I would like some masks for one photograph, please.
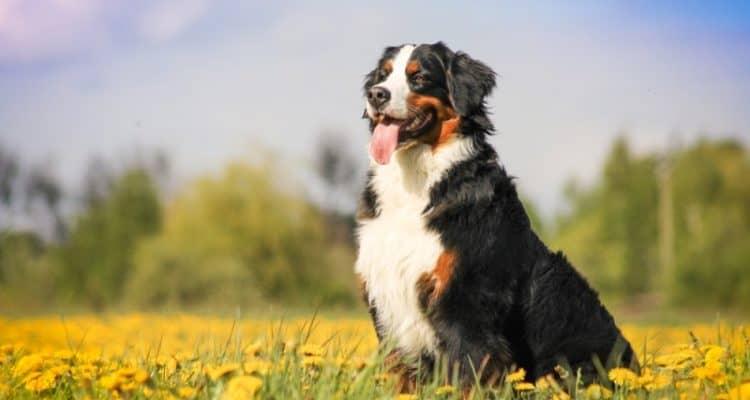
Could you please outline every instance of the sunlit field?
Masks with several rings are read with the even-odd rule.
[[[209,318],[190,316],[125,315],[127,316],[23,319],[0,319],[0,398],[216,398],[225,399],[264,398],[321,398],[459,398],[466,395],[441,374],[420,387],[415,394],[394,394],[396,377],[386,372],[369,320],[312,318],[283,321]],[[713,325],[677,326],[623,326],[624,333],[638,350],[640,360],[645,366],[639,375],[623,369],[612,370],[603,384],[584,387],[576,383],[575,374],[562,373],[564,379],[526,382],[523,369],[506,376],[505,385],[492,388],[475,388],[469,395],[475,398],[663,398],[707,398],[750,399],[750,340],[744,327],[718,323]]]

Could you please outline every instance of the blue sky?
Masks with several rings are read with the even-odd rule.
[[[361,81],[385,45],[441,40],[491,65],[501,78],[490,103],[498,133],[493,139],[503,162],[525,191],[548,213],[560,206],[560,186],[571,176],[592,180],[614,135],[627,131],[638,150],[662,148],[678,137],[685,143],[700,134],[718,137],[738,137],[750,145],[750,5],[742,2],[447,2],[264,2],[189,0],[0,0],[0,141],[17,150],[29,161],[51,160],[66,183],[74,186],[88,157],[95,153],[113,157],[134,147],[160,147],[169,150],[181,179],[217,169],[230,159],[253,158],[260,148],[271,148],[290,160],[309,161],[317,136],[327,128],[347,133],[352,149],[364,157],[368,134],[362,119]]]

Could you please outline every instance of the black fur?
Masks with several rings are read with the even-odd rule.
[[[634,358],[632,351],[597,295],[560,253],[551,253],[531,229],[528,219],[511,179],[497,163],[495,153],[488,144],[483,143],[477,156],[453,167],[445,178],[431,190],[431,201],[426,215],[430,229],[439,233],[444,246],[457,252],[458,260],[451,282],[434,304],[428,305],[427,314],[434,326],[449,360],[461,364],[460,375],[470,378],[471,372],[467,357],[476,367],[485,355],[492,354],[488,371],[494,369],[499,373],[513,363],[527,370],[530,380],[553,372],[554,366],[569,364],[574,371],[580,368],[589,381],[598,376],[591,357],[595,356],[605,365],[630,365]],[[619,347],[618,342],[624,343],[620,355],[610,353]]]
[[[431,88],[412,87],[449,102],[461,117],[460,134],[472,137],[477,151],[472,157],[451,167],[440,181],[430,189],[430,200],[423,212],[428,227],[439,235],[444,248],[454,252],[457,258],[450,280],[438,297],[421,296],[423,311],[435,330],[441,351],[451,365],[457,365],[460,378],[466,383],[473,382],[473,371],[484,364],[483,378],[502,376],[513,365],[524,368],[530,380],[553,373],[556,365],[569,366],[574,372],[580,369],[586,381],[595,381],[598,375],[593,359],[597,358],[606,367],[622,365],[637,369],[637,362],[632,349],[599,299],[597,294],[560,252],[552,253],[533,232],[512,180],[498,162],[496,153],[485,138],[494,129],[487,115],[485,99],[495,85],[495,73],[485,65],[460,52],[454,53],[441,43],[419,47],[413,52],[430,75]],[[362,197],[359,214],[365,218],[377,218],[379,201],[368,176],[368,183]],[[368,75],[366,86],[375,84],[380,73],[377,69]],[[394,54],[394,48],[389,48],[380,63]],[[424,365],[432,365],[432,359],[424,359]],[[378,314],[372,310],[375,321]]]
[[[378,213],[377,196],[372,186],[371,180],[373,175],[372,171],[368,171],[365,187],[361,194],[357,214],[357,220],[361,221],[362,220],[375,218]]]

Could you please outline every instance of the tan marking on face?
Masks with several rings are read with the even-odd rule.
[[[382,68],[386,74],[390,74],[392,72],[393,68],[393,62],[392,60],[388,60],[383,64]]]
[[[458,129],[460,122],[460,117],[455,117],[450,119],[443,121],[440,128],[440,133],[433,147],[433,152],[435,152],[438,148],[451,140],[455,135]]]
[[[420,71],[421,67],[417,61],[410,61],[407,65],[405,69],[406,74],[409,75]]]
[[[412,94],[407,101],[410,106],[426,111],[435,113],[435,125],[433,129],[418,139],[423,143],[431,145],[433,153],[442,145],[448,142],[456,133],[460,122],[460,118],[455,110],[438,99],[434,97],[415,94]]]

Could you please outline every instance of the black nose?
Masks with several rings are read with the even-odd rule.
[[[385,88],[376,86],[369,89],[368,93],[367,95],[368,101],[375,109],[382,107],[390,98],[390,91]]]

